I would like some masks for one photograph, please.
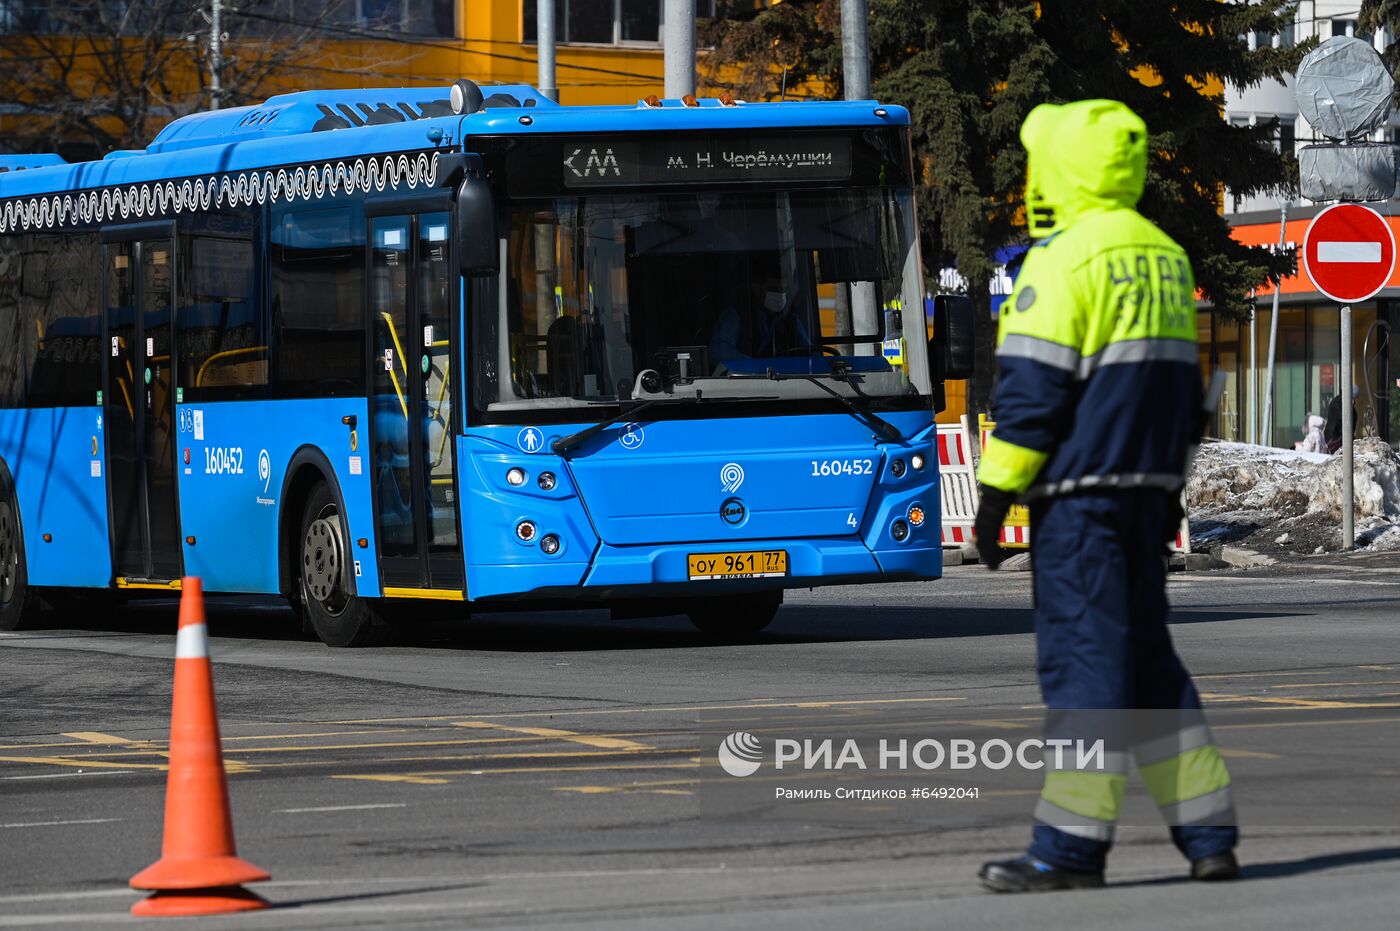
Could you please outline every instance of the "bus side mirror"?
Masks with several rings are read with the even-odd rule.
[[[942,361],[942,378],[950,380],[968,379],[973,373],[975,347],[973,303],[966,295],[941,294],[934,296],[934,336],[930,343],[930,358]]]
[[[457,194],[456,214],[460,273],[466,276],[495,276],[499,270],[499,252],[496,208],[493,191],[484,174],[480,159],[469,157],[467,170]]]

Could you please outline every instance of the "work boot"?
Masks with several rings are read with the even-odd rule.
[[[1085,872],[1065,870],[1026,855],[1015,859],[989,862],[983,865],[978,875],[982,885],[993,892],[1038,892],[1086,888],[1099,888],[1105,886],[1103,872]]]
[[[1193,860],[1191,864],[1191,879],[1198,881],[1226,881],[1238,879],[1240,873],[1240,868],[1237,860],[1233,853],[1228,851],[1224,853]]]

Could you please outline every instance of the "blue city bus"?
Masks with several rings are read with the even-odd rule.
[[[907,112],[871,102],[640,101],[636,107],[560,107],[525,85],[482,88],[462,80],[450,88],[308,91],[175,120],[145,148],[74,165],[52,156],[0,156],[0,629],[31,623],[38,608],[114,590],[128,597],[178,590],[182,576],[201,576],[206,592],[281,594],[328,645],[371,644],[427,598],[468,607],[608,605],[617,617],[685,613],[703,630],[735,635],[770,622],[787,588],[940,576],[939,479],[932,423],[943,377],[966,349],[927,340]],[[971,306],[939,299],[955,335]]]

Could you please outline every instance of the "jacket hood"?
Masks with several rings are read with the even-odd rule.
[[[1322,430],[1325,424],[1324,418],[1318,415],[1310,415],[1307,420],[1307,426],[1309,430]]]
[[[1028,223],[1032,237],[1045,237],[1063,228],[1085,213],[1101,209],[1135,206],[1142,195],[1146,177],[1147,147],[1147,126],[1126,104],[1111,100],[1083,100],[1061,105],[1045,103],[1034,108],[1024,122],[1019,136],[1028,154],[1028,174],[1026,199]]]

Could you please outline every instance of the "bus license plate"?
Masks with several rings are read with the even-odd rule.
[[[688,554],[688,564],[689,580],[710,580],[781,578],[788,574],[788,554],[784,551],[750,551],[746,552]]]

